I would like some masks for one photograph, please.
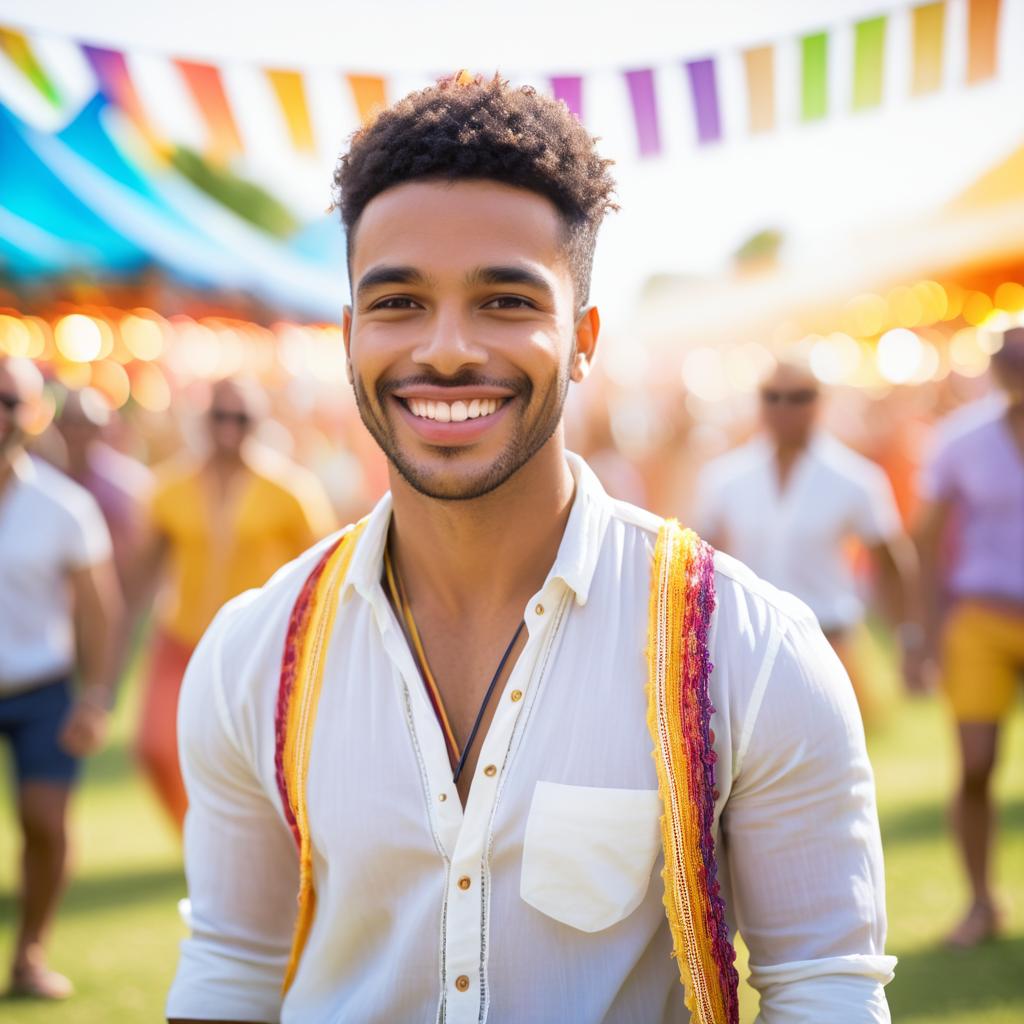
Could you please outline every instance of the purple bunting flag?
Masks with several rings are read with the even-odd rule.
[[[643,157],[656,156],[661,153],[661,144],[653,70],[649,69],[626,71],[625,74],[633,110],[639,155]]]
[[[552,76],[550,80],[555,99],[564,101],[569,109],[579,120],[583,121],[582,76]]]
[[[709,59],[687,62],[686,66],[694,105],[698,141],[701,145],[721,141],[722,135],[714,59]]]

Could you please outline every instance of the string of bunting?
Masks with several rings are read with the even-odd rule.
[[[976,85],[997,76],[1001,0],[967,0],[966,35],[953,31],[947,0],[935,0],[857,21],[852,27],[850,111],[868,111],[882,106],[886,96],[887,51],[893,42],[892,18],[909,16],[906,92],[913,98],[934,94],[950,84]],[[173,63],[203,122],[207,157],[227,162],[244,150],[243,139],[220,68],[212,64],[174,58]],[[794,40],[756,45],[740,51],[746,124],[729,126],[731,133],[756,136],[780,130],[779,82],[781,48]],[[795,39],[799,122],[814,123],[839,112],[830,85],[838,31],[811,31]],[[682,78],[693,112],[693,142],[699,146],[714,145],[726,137],[721,94],[723,67],[733,52],[705,55],[681,61]],[[659,90],[669,80],[659,67],[631,68],[620,72],[631,115],[637,155],[642,159],[663,156],[665,146]],[[160,133],[133,81],[129,54],[82,44],[81,51],[95,75],[100,92],[122,109],[149,141],[158,141]],[[317,142],[310,102],[308,74],[296,69],[261,68],[282,116],[292,147],[302,154],[316,151]],[[52,107],[61,107],[61,91],[25,34],[0,27],[0,50]],[[387,76],[342,73],[340,80],[360,120],[364,123],[391,98]],[[546,88],[589,126],[592,112],[587,105],[587,74],[536,75],[533,83]],[[946,83],[947,49],[952,45],[966,47],[962,83]]]

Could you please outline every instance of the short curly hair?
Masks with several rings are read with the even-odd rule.
[[[529,86],[513,87],[498,75],[489,80],[460,74],[402,98],[353,135],[349,150],[340,158],[334,174],[334,198],[349,240],[349,251],[360,216],[371,199],[388,189],[413,180],[492,180],[536,192],[548,198],[560,212],[566,228],[566,246],[578,307],[587,304],[597,232],[606,213],[618,208],[613,199],[615,183],[608,170],[613,161],[598,156],[596,141],[562,102],[545,97]]]

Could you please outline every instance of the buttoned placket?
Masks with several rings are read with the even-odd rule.
[[[541,655],[553,644],[572,593],[562,580],[550,576],[542,589],[529,601],[524,614],[528,638],[503,688],[481,748],[465,809],[460,803],[443,735],[404,635],[382,591],[373,597],[374,611],[384,646],[396,669],[396,678],[403,687],[413,743],[421,768],[427,812],[446,876],[446,893],[442,934],[439,1020],[447,1024],[475,1024],[484,1019],[486,1004],[486,976],[487,856],[494,813],[517,724],[532,706],[537,689],[537,669],[548,660]]]

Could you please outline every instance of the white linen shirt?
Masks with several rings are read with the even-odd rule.
[[[0,494],[0,697],[55,680],[72,672],[75,658],[74,628],[67,573],[94,565],[111,557],[111,539],[97,503],[86,490],[46,462],[24,454],[14,462],[14,473]]]
[[[883,469],[826,434],[818,433],[795,463],[785,487],[780,492],[774,446],[763,435],[708,464],[698,482],[695,527],[707,537],[724,537],[723,547],[768,582],[799,597],[812,609],[824,629],[845,629],[858,623],[865,612],[842,545],[854,537],[870,547],[899,535],[901,524],[892,489]]]
[[[230,601],[204,637],[188,669],[179,710],[180,751],[190,802],[184,838],[193,923],[168,1000],[169,1017],[255,1021],[540,1024],[663,1024],[688,1020],[662,900],[659,806],[645,691],[650,569],[659,518],[608,497],[584,462],[570,455],[577,492],[555,564],[525,611],[528,641],[500,695],[464,810],[456,792],[441,730],[379,578],[391,507],[388,496],[375,508],[353,556],[331,637],[311,756],[308,799],[317,899],[315,920],[293,985],[282,1002],[280,991],[296,911],[297,857],[274,777],[274,721],[282,648],[291,605],[330,538],[278,573],[264,588]],[[765,1023],[889,1021],[883,990],[896,962],[883,954],[885,923],[883,870],[872,775],[850,682],[804,605],[759,580],[731,558],[716,555],[717,606],[710,639],[717,779],[718,858],[730,923],[745,935]]]

